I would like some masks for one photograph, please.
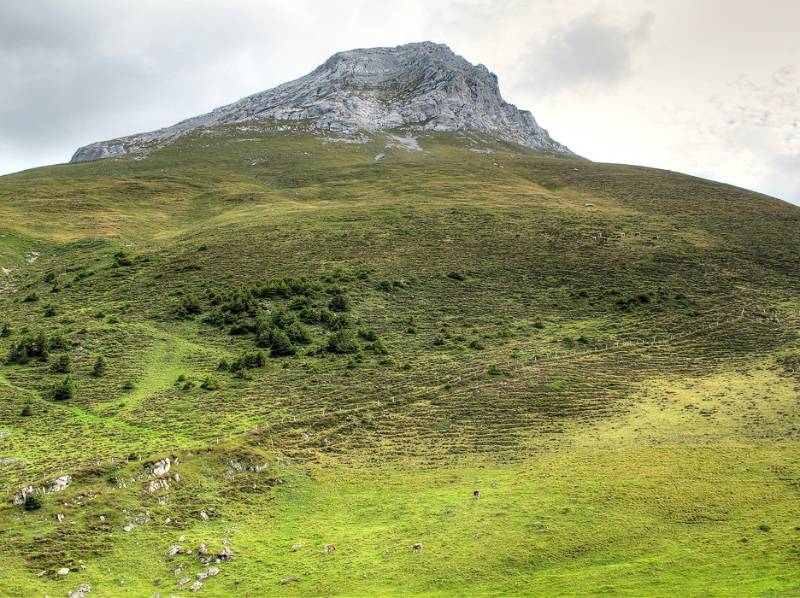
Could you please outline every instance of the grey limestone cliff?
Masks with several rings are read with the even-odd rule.
[[[312,128],[346,133],[371,132],[407,127],[438,131],[475,131],[551,154],[573,155],[568,148],[553,140],[545,129],[538,125],[532,114],[504,101],[499,92],[497,77],[482,65],[474,65],[454,53],[445,45],[423,42],[388,48],[359,49],[337,53],[308,75],[163,129],[104,142],[93,143],[77,150],[71,162],[87,161],[135,153],[146,153],[148,147],[167,145],[187,133],[217,125],[258,120],[303,122]]]

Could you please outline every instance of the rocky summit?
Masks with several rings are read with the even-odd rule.
[[[162,147],[189,133],[218,125],[258,120],[286,121],[306,124],[311,128],[346,133],[371,132],[406,127],[437,131],[461,132],[470,130],[550,154],[573,155],[568,148],[552,139],[546,130],[538,124],[532,114],[503,100],[499,90],[497,77],[482,64],[474,65],[455,53],[446,45],[423,42],[383,48],[359,49],[337,53],[306,76],[159,130],[84,146],[75,151],[72,162],[89,161],[128,154],[145,155],[154,147]]]

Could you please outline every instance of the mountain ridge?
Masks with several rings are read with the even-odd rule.
[[[306,122],[314,129],[352,134],[359,132],[374,132],[403,127],[436,131],[475,131],[550,154],[575,156],[568,148],[552,139],[546,129],[540,126],[531,113],[505,101],[500,94],[497,77],[481,64],[473,65],[443,44],[421,42],[392,47],[357,49],[336,53],[307,75],[162,129],[89,144],[77,149],[70,162],[81,162],[132,154],[145,156],[153,146],[162,147],[191,132],[223,124],[269,120],[290,123]]]

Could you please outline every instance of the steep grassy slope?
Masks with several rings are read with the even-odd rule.
[[[0,509],[0,535],[4,547],[0,595],[62,595],[88,582],[95,596],[184,595],[199,572],[219,568],[197,591],[206,595],[511,595],[791,595],[800,593],[799,327],[800,210],[768,197],[668,172],[547,157],[485,139],[432,134],[418,138],[423,151],[410,151],[383,134],[359,144],[287,130],[228,129],[184,139],[147,157],[41,168],[0,179],[0,265],[12,271],[0,279],[0,320],[10,324],[2,343],[11,358],[0,372],[0,490],[10,500],[19,489],[72,475],[68,489],[44,495],[36,511],[8,503]],[[50,344],[48,357],[18,355],[35,351],[38,333]],[[167,476],[151,475],[154,460],[172,458]],[[71,376],[70,398],[56,400],[53,390]],[[173,543],[194,552],[166,556]],[[106,368],[92,375],[100,355]]]

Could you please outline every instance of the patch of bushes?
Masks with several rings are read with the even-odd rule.
[[[188,319],[203,312],[200,304],[192,294],[188,294],[182,298],[176,310],[176,317],[180,319]]]
[[[6,361],[10,364],[27,364],[33,357],[45,361],[49,358],[50,351],[53,347],[51,340],[45,333],[41,331],[34,336],[29,334],[20,339],[16,344],[12,346]]]
[[[0,328],[0,337],[9,337],[11,334],[11,326],[9,322],[5,321]]]
[[[133,261],[124,249],[116,252],[113,256],[114,261],[113,262],[112,267],[127,267],[133,265]]]
[[[331,300],[329,304],[329,308],[334,312],[346,312],[350,310],[350,302],[348,298],[345,294],[336,294]]]
[[[448,279],[449,278],[459,281],[465,281],[467,276],[463,273],[458,271],[452,271],[447,274]]]
[[[71,372],[72,368],[71,360],[69,354],[65,354],[60,355],[52,364],[51,367],[51,371],[55,373],[61,373],[66,374]]]
[[[220,388],[220,384],[218,380],[213,376],[210,375],[205,377],[200,386],[204,390],[210,390],[208,391],[216,390]]]
[[[359,344],[352,330],[345,329],[333,333],[329,336],[326,347],[329,352],[340,354],[346,354],[357,353],[359,350]]]
[[[75,395],[76,389],[74,381],[70,375],[67,375],[64,379],[53,388],[52,395],[53,400],[60,401],[72,399]]]

